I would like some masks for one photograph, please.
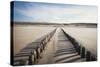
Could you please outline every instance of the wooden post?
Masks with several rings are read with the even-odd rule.
[[[36,48],[37,60],[39,57],[39,55],[38,48]]]
[[[38,48],[39,58],[41,58],[41,57],[40,54],[41,56],[41,51],[40,47]]]
[[[80,55],[80,51],[81,47],[79,44],[77,50],[79,55]]]
[[[29,55],[29,63],[27,64],[32,65],[32,55]]]
[[[85,58],[85,47],[82,47],[81,50],[81,58]]]
[[[86,53],[86,61],[91,61],[91,54],[88,50]]]
[[[35,56],[36,55],[32,54],[32,64],[35,64]]]
[[[96,61],[97,60],[95,56],[92,55],[91,57],[91,61]]]
[[[36,63],[37,59],[37,54],[35,49],[34,54],[34,65]]]
[[[45,46],[44,41],[43,39],[41,43],[42,45],[44,51]]]
[[[40,44],[40,52],[44,51],[43,50],[43,46],[41,42]]]

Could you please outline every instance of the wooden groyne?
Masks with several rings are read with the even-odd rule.
[[[96,61],[97,59],[97,57],[93,54],[92,53],[92,52],[87,49],[85,49],[87,48],[82,45],[74,38],[65,32],[64,29],[62,29],[64,33],[68,38],[74,46],[74,47],[78,53],[81,57],[81,58],[85,58],[87,62],[88,61]]]
[[[38,59],[41,58],[41,54],[45,48],[47,44],[53,36],[56,31],[56,29],[54,30],[48,34],[38,39],[34,42],[32,42],[22,49],[21,49],[19,53],[18,53],[14,56],[13,60],[13,62],[14,60],[13,65],[17,66],[15,65],[32,65],[38,63]]]
[[[56,43],[52,44],[52,47],[54,44],[55,48],[51,48],[56,50],[55,51],[51,50],[54,51],[51,53],[54,53],[52,58],[49,59],[51,59],[49,63],[63,63],[76,62],[92,61],[96,61],[97,59],[97,57],[93,54],[92,53],[92,52],[87,49],[86,48],[86,47],[79,43],[76,39],[71,36],[66,32],[65,31],[63,28],[59,28],[59,30],[59,32],[56,32],[57,29],[55,29],[49,33],[33,42],[29,43],[29,44],[19,51],[20,52],[16,54],[13,58],[13,65],[17,66],[22,65],[30,65],[39,64],[39,62],[41,58],[45,58],[45,57],[46,56],[41,54],[45,51],[47,50],[44,48],[48,48],[45,46],[47,46],[51,39],[53,40],[55,39],[52,39],[54,37],[55,31],[56,33],[57,34],[59,35],[55,37],[57,37]],[[41,62],[40,62],[41,64],[43,63]],[[47,53],[49,56],[48,52]],[[41,56],[45,56],[43,57]],[[48,60],[47,58],[46,60]],[[52,62],[51,61],[52,59]]]

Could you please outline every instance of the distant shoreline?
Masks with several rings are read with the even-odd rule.
[[[46,26],[50,25],[48,26],[58,27],[62,27],[66,26],[71,27],[84,27],[93,28],[97,28],[97,23],[54,23],[42,22],[33,22],[35,23],[29,22],[11,22],[12,25],[31,25],[44,26],[45,25]]]

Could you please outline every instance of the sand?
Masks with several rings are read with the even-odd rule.
[[[43,26],[39,26],[29,25],[15,25],[14,28],[13,33],[15,34],[13,35],[14,39],[13,42],[14,40],[14,48],[13,46],[14,50],[14,56],[16,54],[23,48],[30,43],[34,41],[44,35],[50,32],[56,28],[52,27],[49,27],[45,26],[47,27]]]
[[[20,51],[20,50],[30,43],[34,41],[44,35],[50,32],[55,29],[55,27],[47,26],[42,26],[28,25],[15,25],[14,28],[14,32],[13,30],[14,36],[14,55]],[[85,46],[87,50],[91,51],[94,55],[97,55],[97,29],[95,28],[82,28],[78,27],[80,28],[74,27],[75,28],[71,27],[64,27],[64,30],[78,41],[81,45]],[[50,49],[52,48],[47,48]]]
[[[82,28],[78,27],[80,28],[76,27],[71,28],[69,27],[65,27],[64,30],[78,41],[81,45],[85,46],[86,49],[90,51],[95,55],[97,55],[97,28]]]

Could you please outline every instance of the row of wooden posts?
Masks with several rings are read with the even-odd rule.
[[[17,65],[31,65],[36,64],[41,57],[41,54],[45,48],[47,44],[50,40],[56,31],[56,29],[54,30],[48,34],[46,35],[45,36],[38,44],[36,44],[35,48],[34,45],[35,45],[34,42],[30,44],[34,46],[32,47],[28,48],[32,50],[28,51],[29,52],[31,52],[27,54],[29,55],[25,55],[25,53],[22,54],[22,52],[20,56],[18,54],[13,58],[20,57],[21,57],[21,59],[15,60],[14,59],[14,64],[12,64],[16,66]],[[24,57],[27,56],[29,58],[25,60],[26,59],[22,59],[23,56]],[[26,48],[27,48],[27,47],[26,46]]]
[[[62,30],[64,33],[68,38],[71,42],[78,53],[81,57],[82,58],[83,58],[87,61],[96,61],[97,59],[95,55],[94,55],[83,46],[80,44],[72,37],[68,34],[62,29]]]

